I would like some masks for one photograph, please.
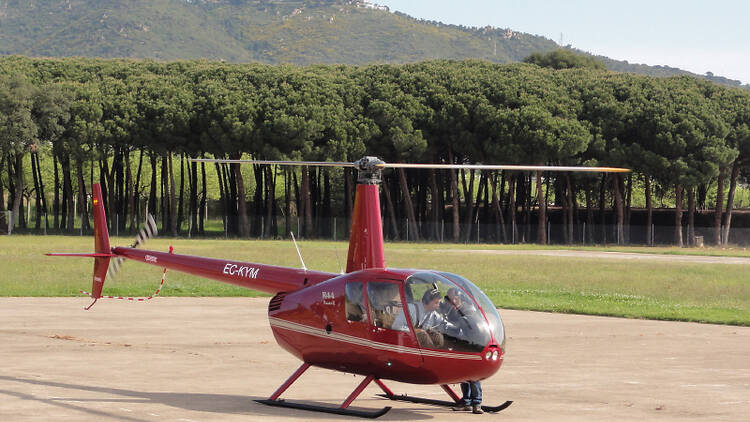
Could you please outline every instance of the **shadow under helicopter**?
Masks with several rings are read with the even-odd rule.
[[[80,412],[99,418],[108,418],[136,422],[149,422],[149,419],[143,419],[97,409],[91,409],[77,403],[95,402],[100,403],[156,403],[187,410],[216,413],[279,416],[283,415],[291,418],[302,419],[329,419],[336,416],[329,414],[276,408],[256,403],[255,399],[265,399],[268,397],[241,396],[237,395],[138,391],[118,388],[100,387],[0,375],[0,380],[26,384],[123,396],[126,398],[91,398],[59,397],[47,397],[1,389],[0,394]],[[422,420],[433,419],[433,415],[427,415],[414,410],[394,408],[378,420]],[[301,403],[324,406],[335,407],[336,404],[302,400]],[[438,408],[427,406],[418,411],[429,411],[446,412]],[[352,405],[349,409],[362,409]],[[347,418],[342,416],[342,420]]]

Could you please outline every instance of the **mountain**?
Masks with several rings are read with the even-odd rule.
[[[62,57],[67,56],[145,58],[160,60],[194,59],[201,58],[239,62],[255,61],[274,64],[285,63],[303,64],[326,63],[356,64],[413,62],[429,59],[482,59],[498,63],[517,62],[534,52],[547,52],[559,47],[553,40],[538,36],[494,27],[473,28],[417,19],[400,13],[393,13],[364,0],[0,0],[0,55],[16,55]],[[687,73],[678,69],[630,64],[600,57],[610,69],[664,76]]]
[[[236,62],[257,61],[268,63],[336,63],[353,64],[410,62],[438,58],[479,58],[501,63],[519,60],[534,51],[548,51],[557,47],[553,41],[541,37],[495,28],[474,29],[417,20],[405,15],[370,8],[364,1],[308,0],[304,1],[216,0],[8,0],[0,2],[0,55],[69,56],[148,58],[163,60],[203,58]]]

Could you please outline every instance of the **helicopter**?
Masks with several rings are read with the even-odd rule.
[[[335,162],[199,159],[192,161],[307,166],[350,167],[358,170],[346,268],[342,274],[308,270],[301,259],[303,269],[213,258],[175,254],[172,247],[166,252],[138,248],[144,239],[156,231],[152,218],[131,247],[111,247],[100,184],[92,184],[92,205],[94,221],[94,253],[50,253],[46,255],[88,257],[94,260],[90,309],[101,297],[111,260],[116,268],[124,260],[131,260],[195,275],[272,294],[268,307],[268,320],[275,339],[281,347],[302,361],[301,366],[266,399],[257,401],[266,405],[368,418],[378,418],[392,409],[358,410],[348,408],[372,381],[382,390],[385,399],[443,406],[455,406],[462,400],[449,385],[470,380],[484,380],[499,371],[506,353],[506,335],[501,317],[495,305],[479,287],[460,275],[437,270],[387,268],[385,261],[379,190],[383,170],[389,168],[416,168],[539,171],[626,172],[630,170],[611,167],[526,166],[512,165],[387,163],[376,157],[364,157],[354,162]],[[280,397],[311,366],[365,376],[363,380],[338,407],[303,403],[285,400]],[[406,383],[439,385],[451,400],[439,400],[396,394],[384,383],[389,380]],[[496,406],[481,406],[485,412],[497,412],[511,406],[512,400]],[[442,299],[437,309],[428,311],[438,299]]]

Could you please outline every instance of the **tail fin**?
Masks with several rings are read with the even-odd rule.
[[[47,253],[48,256],[68,256],[87,257],[94,258],[94,262],[92,288],[91,296],[95,301],[85,309],[89,309],[101,296],[102,290],[111,258],[118,256],[111,252],[110,248],[108,231],[102,197],[101,188],[99,184],[93,184],[92,189],[93,197],[92,201],[93,205],[94,225],[95,249],[94,253]]]
[[[94,253],[47,253],[48,256],[69,256],[94,258],[92,289],[91,293],[81,291],[93,298],[94,302],[85,309],[89,309],[101,297],[104,283],[108,275],[114,276],[122,263],[123,257],[113,253],[110,247],[108,231],[100,184],[92,184],[92,204],[94,220]],[[157,234],[156,221],[149,214],[145,226],[140,231],[135,241],[131,247],[135,248],[141,245],[146,241]]]
[[[93,196],[92,203],[94,222],[94,234],[95,250],[96,254],[110,255],[111,254],[107,224],[104,206],[102,199],[101,188],[99,184],[92,184],[92,191]],[[99,256],[94,258],[94,262],[92,288],[92,297],[96,299],[100,298],[102,290],[106,277],[111,256]]]

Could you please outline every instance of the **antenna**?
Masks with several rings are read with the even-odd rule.
[[[307,269],[304,262],[297,244],[294,236],[293,232],[290,231],[290,234],[292,239],[298,255],[302,265],[302,267],[306,272],[307,270]]]
[[[343,268],[341,265],[341,263],[338,252],[338,249],[334,249],[336,254],[337,262],[340,270],[340,274],[344,274]]]

